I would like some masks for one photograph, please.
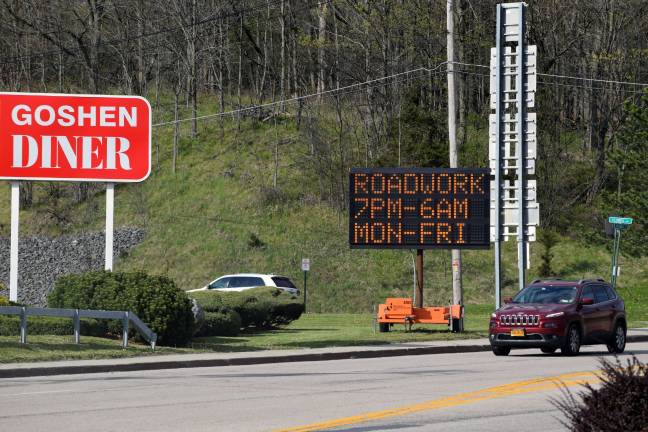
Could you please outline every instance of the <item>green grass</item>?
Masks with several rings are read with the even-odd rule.
[[[80,360],[118,358],[141,356],[195,352],[195,350],[183,348],[156,347],[155,351],[150,350],[150,346],[128,342],[130,346],[126,349],[121,348],[121,341],[96,337],[82,336],[80,345],[73,344],[73,337],[63,336],[47,336],[35,335],[28,338],[28,344],[22,346],[15,336],[0,336],[0,363],[29,362],[65,360]]]
[[[121,341],[117,340],[93,337],[82,337],[82,342],[79,346],[72,343],[72,337],[64,336],[30,336],[28,345],[22,346],[17,341],[17,336],[0,336],[0,363],[117,358],[138,356],[214,352],[240,352],[276,349],[292,349],[395,344],[399,343],[456,340],[487,337],[489,316],[493,309],[491,305],[468,305],[466,309],[465,332],[460,334],[449,332],[446,326],[436,325],[415,325],[412,331],[406,332],[403,325],[395,325],[389,333],[374,332],[373,314],[326,314],[309,313],[283,328],[264,331],[246,331],[234,337],[211,337],[195,338],[191,346],[186,348],[157,347],[155,352],[151,351],[148,345],[129,343],[129,349],[121,349]],[[631,320],[630,327],[647,326],[646,322]]]
[[[487,326],[490,307],[480,305],[468,307],[469,313],[466,320],[466,332],[459,334],[450,333],[445,326],[433,326],[415,325],[412,331],[406,333],[403,326],[396,325],[389,333],[373,332],[373,316],[369,314],[305,314],[298,320],[283,328],[265,331],[248,331],[234,337],[220,337],[196,338],[189,348],[157,347],[154,353],[149,346],[130,342],[128,349],[122,349],[120,340],[82,336],[81,345],[74,344],[71,336],[29,336],[28,345],[22,345],[17,342],[17,336],[0,336],[0,363],[99,359],[168,354],[200,353],[205,352],[237,352],[276,349],[289,349],[343,346],[376,345],[395,343],[464,339],[483,337],[487,336]]]
[[[275,349],[317,348],[326,347],[372,345],[380,345],[398,343],[465,339],[486,337],[488,332],[488,319],[492,309],[483,305],[469,305],[465,323],[466,331],[460,334],[450,333],[445,325],[414,325],[413,330],[408,332],[400,325],[394,325],[389,333],[373,332],[373,316],[369,314],[305,314],[298,320],[281,329],[259,332],[249,331],[234,337],[215,337],[195,338],[193,347],[221,351],[241,351]]]

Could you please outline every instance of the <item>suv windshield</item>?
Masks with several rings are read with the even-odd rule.
[[[571,303],[575,300],[577,292],[577,286],[555,285],[541,285],[533,286],[533,285],[526,288],[514,297],[512,303],[520,303],[563,304]]]

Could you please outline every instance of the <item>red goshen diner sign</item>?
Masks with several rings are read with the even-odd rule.
[[[151,109],[147,99],[135,96],[74,95],[15,93],[0,93],[0,179],[29,180],[136,182],[144,180],[150,172],[151,124]]]

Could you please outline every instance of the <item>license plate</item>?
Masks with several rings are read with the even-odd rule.
[[[525,330],[523,329],[512,329],[511,332],[511,336],[514,337],[524,337],[525,335]]]

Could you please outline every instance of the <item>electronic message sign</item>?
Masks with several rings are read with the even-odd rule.
[[[350,176],[350,204],[349,243],[352,248],[397,248],[420,249],[445,248],[488,248],[490,241],[490,173],[487,169],[381,168],[371,169],[352,169]]]

